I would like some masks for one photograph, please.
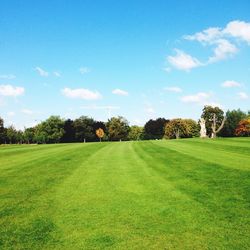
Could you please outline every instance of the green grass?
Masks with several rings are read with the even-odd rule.
[[[190,139],[182,140],[102,143],[42,145],[0,146],[0,249],[193,249],[250,249],[250,212],[249,208],[250,189],[250,139],[243,138],[239,139],[226,139],[208,140]]]

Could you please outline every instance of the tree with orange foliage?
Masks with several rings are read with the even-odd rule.
[[[250,118],[246,119],[244,119],[240,121],[235,131],[235,135],[238,136],[250,136]]]
[[[101,141],[101,140],[104,136],[105,134],[102,128],[98,128],[96,131],[96,134],[99,139],[100,139],[100,143]]]

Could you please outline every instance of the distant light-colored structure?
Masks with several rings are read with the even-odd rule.
[[[200,131],[200,138],[206,138],[207,137],[207,133],[205,123],[206,122],[204,118],[201,118],[199,123],[201,128]]]

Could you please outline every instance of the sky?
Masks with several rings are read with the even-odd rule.
[[[0,114],[7,126],[12,124],[19,129],[32,126],[53,115],[74,119],[82,115],[90,116],[97,120],[107,121],[109,117],[120,115],[126,117],[131,125],[143,125],[147,120],[159,117],[172,118],[186,118],[199,119],[204,105],[218,106],[225,111],[239,108],[244,111],[250,110],[250,0],[233,1],[229,0],[192,1],[160,0],[136,0],[116,1],[70,0],[17,1],[1,0],[0,7]]]

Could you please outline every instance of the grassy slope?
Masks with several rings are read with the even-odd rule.
[[[101,249],[106,248],[114,249],[250,249],[249,230],[249,199],[250,139],[237,139],[157,141],[105,143],[31,146],[12,146],[0,147],[0,249]]]

